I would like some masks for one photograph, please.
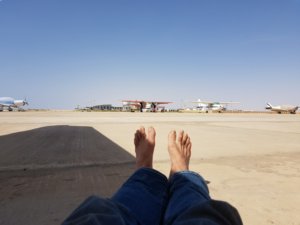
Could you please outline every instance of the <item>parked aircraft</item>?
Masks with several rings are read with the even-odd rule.
[[[201,101],[199,98],[198,101],[195,101],[191,103],[196,103],[198,104],[196,108],[194,109],[196,110],[208,113],[210,111],[214,112],[218,112],[221,113],[222,111],[226,111],[227,107],[227,105],[232,104],[239,104],[239,102],[215,102]]]
[[[164,111],[164,107],[161,107],[158,105],[169,104],[173,102],[165,102],[153,101],[135,100],[122,100],[123,106],[124,107],[126,108],[127,107],[132,111],[149,112],[151,112]]]
[[[9,97],[0,97],[0,111],[3,111],[6,107],[8,110],[9,111],[13,111],[14,107],[15,108],[19,110],[21,109],[20,107],[27,105],[28,105],[28,103],[26,99],[24,100],[14,100],[13,98]]]
[[[285,105],[274,106],[269,103],[267,103],[267,107],[264,109],[270,110],[276,112],[280,114],[284,112],[287,113],[296,114],[297,109],[298,111],[299,106]]]

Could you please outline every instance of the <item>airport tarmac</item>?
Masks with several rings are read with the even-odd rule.
[[[47,112],[0,112],[0,224],[6,225],[15,224],[42,224],[46,225],[59,224],[87,197],[93,194],[109,198],[134,171],[134,153],[133,136],[136,129],[141,125],[155,127],[157,134],[154,161],[154,167],[167,175],[169,171],[169,161],[167,149],[167,136],[170,129],[184,130],[190,134],[193,145],[190,169],[200,173],[209,182],[209,187],[212,198],[228,201],[238,209],[245,225],[255,224],[300,225],[300,115],[279,114],[242,114],[157,113],[86,112],[56,111]]]

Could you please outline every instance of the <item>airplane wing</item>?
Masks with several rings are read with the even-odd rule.
[[[192,103],[204,104],[205,105],[208,107],[212,107],[215,103],[216,102],[201,101],[193,101]]]
[[[213,104],[214,102],[200,101],[192,101],[192,103],[196,103],[209,104]]]
[[[221,104],[239,104],[241,102],[218,102]]]
[[[120,100],[123,102],[134,103],[138,103],[143,102],[145,101],[137,100]]]
[[[169,104],[174,102],[147,102],[150,103],[154,103],[158,105],[161,104]]]
[[[215,102],[201,101],[194,101],[191,103],[199,103],[211,105],[214,104],[238,104],[241,102]]]

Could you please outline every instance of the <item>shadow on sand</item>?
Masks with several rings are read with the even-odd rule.
[[[110,197],[134,171],[134,157],[118,145],[91,127],[69,126],[50,126],[17,133],[0,136],[0,224],[57,224],[61,223],[63,219],[87,197],[92,194],[100,195],[103,197]]]

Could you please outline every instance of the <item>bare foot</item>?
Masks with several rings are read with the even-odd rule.
[[[176,139],[176,131],[172,130],[169,134],[168,139],[168,149],[170,157],[171,163],[170,177],[175,173],[180,171],[189,170],[189,163],[191,155],[191,150],[192,144],[188,135],[182,131],[179,132],[177,140]]]
[[[152,168],[153,166],[153,156],[155,144],[155,139],[156,133],[154,128],[149,126],[148,131],[146,136],[145,128],[142,126],[136,131],[134,140],[136,156],[136,168],[138,169],[144,167]]]

